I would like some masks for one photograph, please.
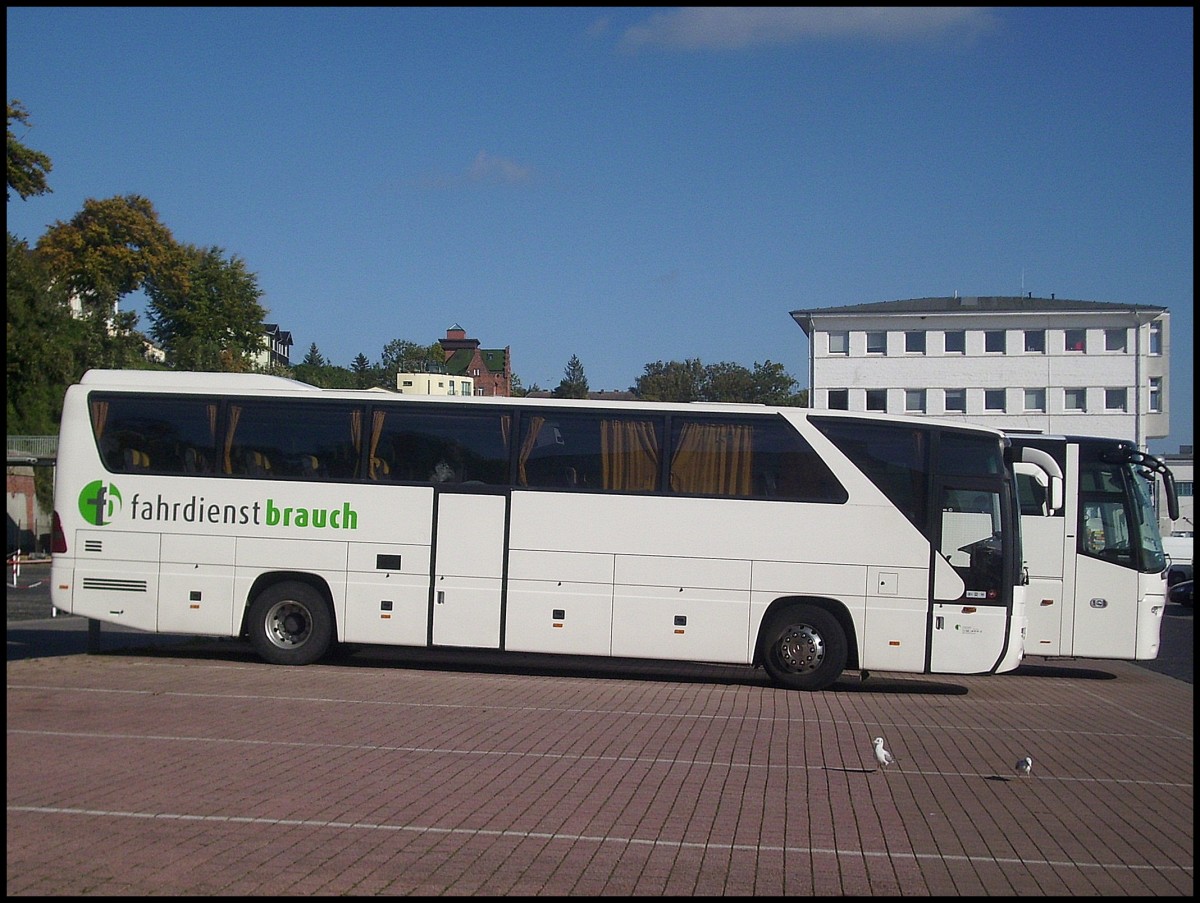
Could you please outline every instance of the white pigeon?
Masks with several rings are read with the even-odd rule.
[[[1022,776],[1030,776],[1032,769],[1032,760],[1030,756],[1026,756],[1016,762],[1015,768],[1017,773]]]
[[[880,766],[885,766],[894,764],[895,760],[893,756],[884,746],[884,741],[882,737],[878,737],[873,740],[874,754],[877,761]]]

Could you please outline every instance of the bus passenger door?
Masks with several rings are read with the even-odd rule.
[[[984,673],[999,663],[1005,651],[1009,627],[1009,612],[1005,589],[1005,570],[998,538],[1001,522],[1001,497],[989,487],[974,487],[965,482],[959,485],[938,487],[940,520],[935,526],[938,553],[934,555],[931,592],[930,672],[935,673]]]
[[[1135,554],[1124,499],[1080,499],[1081,553],[1076,556],[1075,591],[1072,646],[1063,653],[1081,657],[1134,659],[1137,645],[1139,598],[1139,576],[1134,559]]]
[[[432,645],[499,648],[501,639],[501,620],[508,498],[504,495],[437,491],[435,495],[434,559],[432,573]]]

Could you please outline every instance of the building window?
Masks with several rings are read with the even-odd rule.
[[[926,351],[926,335],[925,331],[909,331],[905,333],[905,348],[906,352],[924,354]]]
[[[837,410],[848,410],[848,389],[829,389],[827,395],[827,403],[828,409]]]
[[[1086,412],[1086,398],[1087,392],[1086,388],[1079,387],[1077,388],[1068,388],[1064,390],[1064,410],[1072,412]]]
[[[1180,498],[1193,498],[1193,481],[1177,481],[1176,486],[1177,496]]]
[[[1122,328],[1118,329],[1105,329],[1105,350],[1112,352],[1122,352],[1126,351],[1126,330]]]
[[[828,352],[832,355],[848,355],[849,351],[849,336],[848,332],[842,331],[828,333]]]
[[[905,390],[905,411],[915,413],[924,413],[926,410],[926,392],[923,390]]]
[[[956,353],[960,354],[965,352],[965,332],[961,330],[955,331],[947,331],[944,335],[944,349],[946,354]]]
[[[867,354],[886,354],[886,333],[879,331],[866,333],[866,348]]]
[[[1086,329],[1069,329],[1065,331],[1065,350],[1069,352],[1084,352],[1086,349]]]
[[[1105,388],[1105,409],[1108,411],[1127,411],[1127,389],[1123,387],[1119,388]]]
[[[1149,381],[1149,411],[1153,413],[1162,413],[1163,409],[1163,382],[1161,377],[1152,377]]]
[[[1025,330],[1024,335],[1024,344],[1025,352],[1045,354],[1045,330]]]
[[[1045,412],[1045,389],[1024,389],[1024,410],[1027,412]]]
[[[866,392],[866,410],[871,411],[886,412],[887,408],[887,393],[885,389],[868,389]]]
[[[998,353],[1003,354],[1006,350],[1006,333],[1002,330],[989,330],[985,332],[985,352],[990,353]]]
[[[1006,409],[1006,389],[990,389],[985,391],[984,396],[984,407],[985,411],[996,412],[1004,412]]]
[[[950,412],[965,413],[966,409],[966,389],[946,389],[944,400],[945,411]]]
[[[1159,321],[1149,323],[1149,354],[1157,356],[1162,354],[1162,323]]]

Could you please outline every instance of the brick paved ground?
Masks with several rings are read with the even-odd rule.
[[[813,695],[778,690],[747,669],[654,664],[640,672],[628,663],[386,649],[297,670],[260,664],[239,642],[201,641],[115,653],[10,659],[7,674],[7,891],[8,895],[540,894],[950,894],[1193,895],[1193,686],[1125,662],[1025,665],[1014,675],[975,678],[845,677],[835,689]],[[883,735],[898,763],[878,771],[869,741]],[[1033,776],[1019,779],[1012,766],[1025,753],[1034,757]]]

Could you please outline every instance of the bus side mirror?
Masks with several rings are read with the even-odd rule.
[[[1064,476],[1056,460],[1046,452],[1030,447],[1024,447],[1019,450],[1019,462],[1034,466],[1042,472],[1040,479],[1037,473],[1025,468],[1017,467],[1019,471],[1032,474],[1047,490],[1047,506],[1050,513],[1061,510],[1064,504]]]

